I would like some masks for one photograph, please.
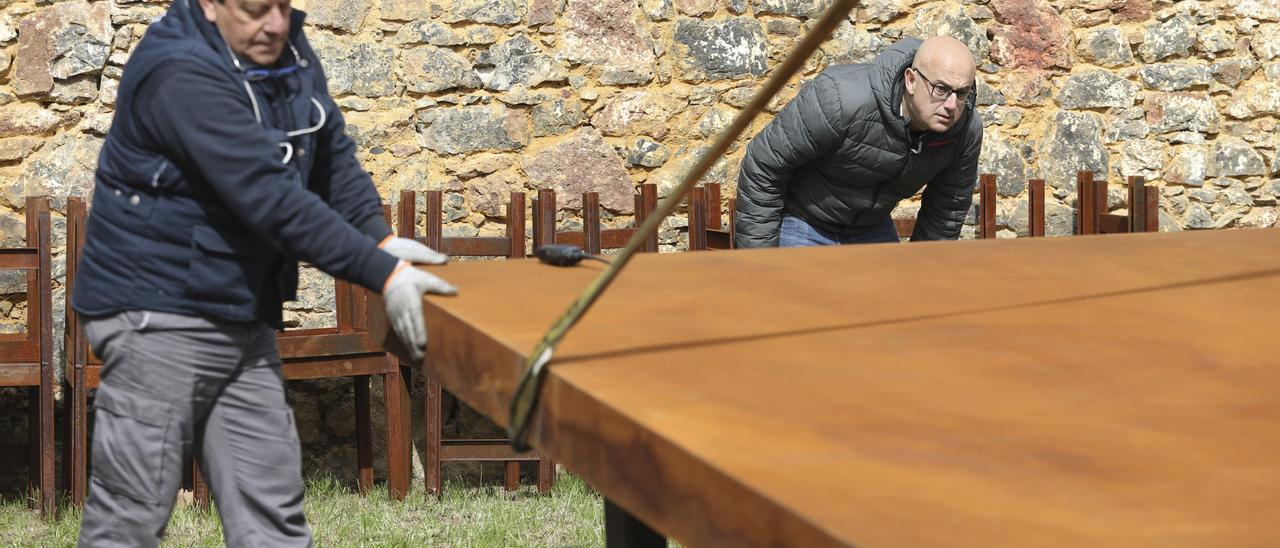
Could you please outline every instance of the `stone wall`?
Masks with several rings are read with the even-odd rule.
[[[630,224],[634,185],[655,182],[664,196],[750,98],[763,78],[791,50],[827,2],[817,0],[295,0],[295,6],[309,10],[309,35],[326,66],[331,90],[343,108],[361,159],[389,203],[404,189],[446,189],[445,218],[449,235],[490,235],[503,231],[502,204],[508,191],[553,188],[561,192],[561,223],[576,224],[581,191],[599,191],[606,224]],[[999,175],[998,223],[1005,238],[1025,232],[1025,179],[1046,178],[1051,190],[1047,209],[1050,235],[1070,234],[1075,170],[1091,168],[1113,181],[1112,209],[1124,208],[1120,181],[1137,174],[1162,185],[1161,229],[1168,230],[1272,226],[1276,221],[1280,102],[1280,3],[1276,0],[867,0],[769,108],[775,113],[804,81],[829,64],[865,61],[900,37],[951,34],[969,45],[979,60],[979,107],[987,124],[981,170]],[[167,3],[142,0],[0,0],[0,245],[22,242],[22,196],[41,193],[55,199],[55,285],[61,288],[64,197],[89,195],[97,152],[111,120],[117,83],[130,51]],[[311,465],[348,455],[351,439],[347,383],[295,383],[301,429]],[[304,277],[305,296],[287,308],[290,326],[332,325],[332,285],[313,270]],[[704,179],[726,184],[730,198],[747,135]],[[11,331],[26,311],[23,303],[11,295],[0,300],[0,322]],[[661,239],[665,250],[682,247],[686,222],[679,215],[664,224]],[[22,401],[3,391],[0,412]],[[60,326],[63,295],[54,294]],[[915,205],[907,203],[898,214],[910,215]],[[0,293],[16,292],[11,281]]]

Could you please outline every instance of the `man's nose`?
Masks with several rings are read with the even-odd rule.
[[[959,105],[959,98],[957,93],[951,91],[947,96],[943,103],[944,108],[950,110],[954,110],[958,109]]]
[[[270,10],[267,20],[263,28],[264,32],[274,35],[283,35],[288,33],[289,29],[289,18],[285,7],[279,7],[274,9]]]

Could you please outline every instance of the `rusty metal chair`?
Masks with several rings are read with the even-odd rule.
[[[358,482],[360,493],[365,494],[373,486],[373,464],[371,410],[369,387],[369,377],[380,376],[383,382],[388,488],[393,499],[402,500],[408,494],[410,473],[409,419],[409,397],[398,359],[371,340],[368,330],[369,323],[368,290],[343,280],[335,280],[335,307],[337,327],[279,331],[277,338],[285,380],[349,377],[353,379],[356,411]]]
[[[1146,185],[1144,178],[1137,176],[1128,177],[1127,183],[1129,211],[1126,215],[1108,213],[1108,185],[1106,181],[1095,180],[1093,172],[1081,171],[1077,175],[1076,233],[1081,235],[1143,232],[1159,232],[1159,189],[1152,185]]]
[[[80,197],[69,197],[66,209],[66,264],[64,320],[64,376],[68,389],[65,393],[63,460],[63,493],[75,507],[82,506],[87,494],[90,448],[88,434],[88,393],[99,385],[102,362],[90,349],[78,315],[71,306],[71,298],[84,242],[87,211],[85,202]],[[194,461],[190,466],[183,486],[194,489],[194,498],[203,507],[207,507],[209,497],[207,487],[200,478]]]
[[[6,465],[24,462],[17,456],[26,453],[25,463],[29,472],[29,486],[39,490],[38,506],[42,516],[52,517],[56,511],[55,504],[54,384],[51,286],[52,280],[49,200],[43,197],[28,197],[25,202],[26,218],[26,243],[25,247],[0,249],[0,270],[22,272],[25,280],[26,319],[24,332],[0,334],[0,387],[29,387],[29,444],[21,449],[9,448],[3,451]]]
[[[600,209],[598,192],[585,192],[582,196],[582,212],[583,226],[581,231],[560,231],[555,224],[556,198],[553,190],[541,190],[533,204],[534,247],[555,243],[575,245],[594,255],[600,254],[602,250],[623,248],[641,223],[656,211],[657,199],[657,187],[653,184],[641,184],[635,197],[635,223],[630,227],[602,229],[599,215]],[[639,252],[658,252],[657,233],[648,237]]]
[[[996,180],[993,174],[984,174],[979,176],[979,205],[977,229],[977,239],[992,239],[996,237],[996,225],[995,221],[996,205]],[[909,239],[912,235],[917,221],[916,217],[894,219],[894,224],[900,239]]]
[[[994,175],[985,174],[980,177],[979,239],[996,238],[995,217],[997,201],[996,194],[996,179]],[[1046,228],[1045,203],[1045,182],[1041,179],[1029,179],[1027,183],[1028,237],[1044,237]]]
[[[368,380],[371,375],[383,377],[389,491],[394,498],[401,501],[407,493],[409,480],[408,396],[397,360],[371,341],[367,329],[368,322],[367,291],[339,279],[335,289],[337,327],[280,331],[277,337],[285,380],[337,377],[352,377],[355,384],[358,482],[361,493],[366,493],[373,485],[371,411]],[[68,434],[64,449],[64,472],[65,490],[73,504],[81,505],[86,495],[88,473],[87,391],[97,387],[102,363],[90,350],[77,316],[71,309],[69,301],[84,238],[85,206],[82,200],[72,197],[67,202],[67,251],[66,376],[70,389],[68,393]],[[189,481],[198,505],[208,505],[208,488],[193,465]]]
[[[510,492],[518,489],[521,462],[535,462],[537,467],[537,488],[542,494],[550,491],[555,478],[554,463],[536,452],[516,453],[505,438],[464,439],[444,438],[443,387],[424,374],[425,396],[425,485],[429,494],[441,496],[442,464],[450,462],[504,462],[504,488]],[[418,238],[416,232],[416,191],[401,191],[398,213],[398,233],[400,237],[417,239],[432,248],[453,257],[482,257],[520,259],[527,256],[525,233],[525,194],[512,191],[507,207],[506,235],[495,237],[446,237],[443,233],[443,193],[439,191],[426,191],[426,238]]]
[[[979,180],[979,215],[977,233],[979,239],[991,239],[996,237],[996,180],[994,175],[984,173]],[[1045,182],[1041,179],[1029,179],[1028,184],[1028,237],[1044,237],[1046,223],[1045,210]],[[894,219],[900,238],[909,238],[914,229],[915,219]]]
[[[81,506],[87,496],[88,474],[90,448],[88,434],[88,393],[99,385],[102,362],[90,349],[78,315],[70,305],[84,242],[87,211],[85,202],[80,197],[68,197],[66,209],[66,230],[64,332],[64,377],[68,388],[65,395],[63,458],[63,491],[73,506]],[[208,504],[207,486],[198,478],[198,471],[193,462],[184,485],[195,490],[195,499],[202,504]]]
[[[728,200],[728,227],[724,227],[719,208],[721,192],[720,184],[708,184],[701,187],[695,187],[690,194],[689,220],[690,226],[689,249],[696,251],[710,249],[733,249],[735,237],[733,222],[736,211],[736,199]],[[986,174],[980,177],[979,188],[980,192],[978,234],[981,239],[994,238],[996,233],[995,223],[996,203],[996,180],[994,175]],[[1030,179],[1028,183],[1028,236],[1042,238],[1045,234],[1045,182],[1041,179]],[[900,238],[909,238],[914,230],[916,220],[911,218],[893,220]],[[702,231],[695,230],[699,226],[704,226]]]

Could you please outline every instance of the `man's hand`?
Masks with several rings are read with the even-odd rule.
[[[416,362],[423,358],[427,339],[423,317],[422,296],[426,293],[453,295],[457,293],[457,289],[439,277],[413,267],[402,259],[387,281],[384,287],[383,295],[386,311],[392,328],[401,340],[408,348],[412,358]]]
[[[388,236],[379,244],[380,248],[399,259],[412,263],[437,265],[446,263],[449,257],[415,240],[392,236]]]

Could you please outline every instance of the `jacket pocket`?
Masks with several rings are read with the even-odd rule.
[[[246,234],[225,234],[205,225],[197,225],[193,228],[191,254],[184,297],[207,304],[224,305],[225,313],[218,315],[232,320],[249,319],[255,311],[258,291],[262,288],[267,266],[270,262],[270,252]]]
[[[173,189],[182,179],[182,174],[175,165],[166,158],[162,158],[158,165],[154,169],[151,173],[145,185],[153,191],[163,191]]]

